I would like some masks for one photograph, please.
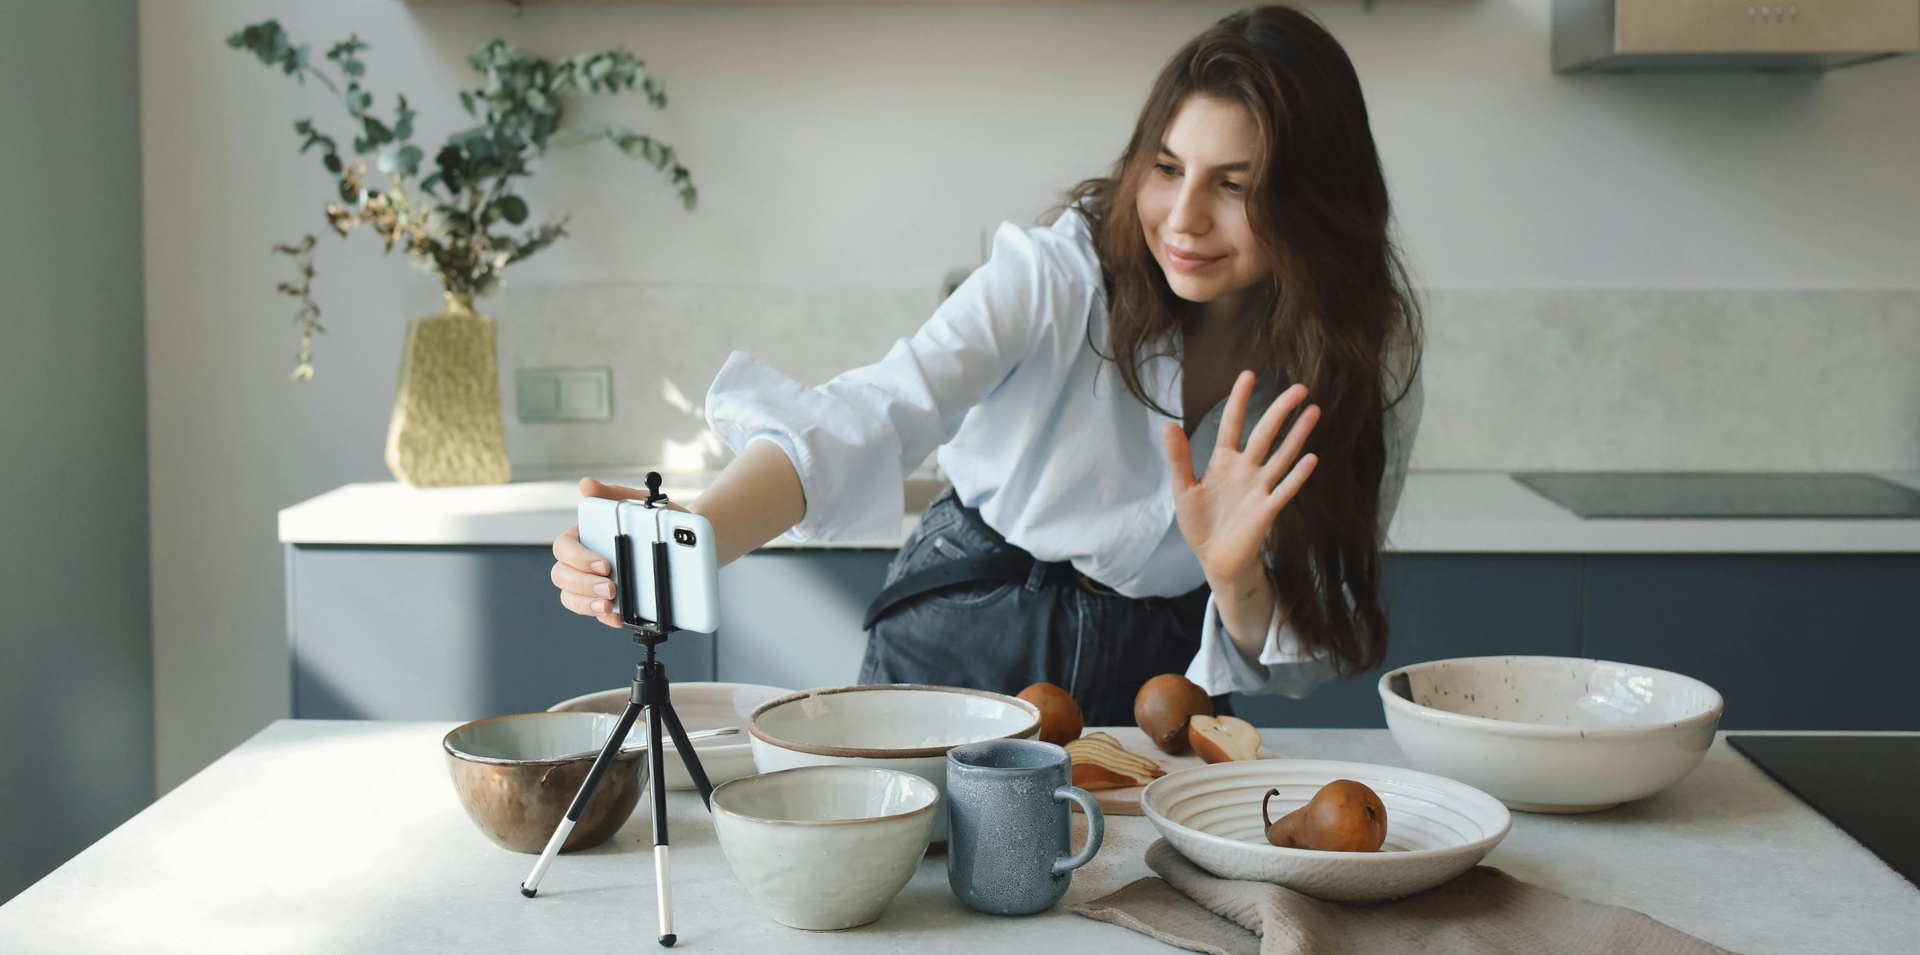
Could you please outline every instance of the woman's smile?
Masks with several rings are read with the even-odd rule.
[[[1208,256],[1188,253],[1166,243],[1163,247],[1170,264],[1181,271],[1191,273],[1201,271],[1226,259],[1225,254]]]

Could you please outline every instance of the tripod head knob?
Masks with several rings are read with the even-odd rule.
[[[649,471],[644,481],[648,491],[648,496],[644,503],[651,507],[667,500],[667,496],[661,492],[662,476],[656,471]]]

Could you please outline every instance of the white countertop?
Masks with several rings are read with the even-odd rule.
[[[449,780],[438,742],[454,723],[277,721],[0,908],[0,950],[11,955],[244,952],[333,953],[655,952],[650,828],[644,803],[612,842],[556,860],[535,900],[517,894],[534,858],[496,848],[464,816]],[[1515,815],[1510,836],[1485,860],[1518,878],[1576,897],[1630,908],[1745,955],[1812,952],[1911,953],[1920,932],[1920,891],[1718,740],[1699,770],[1669,791],[1604,813],[1580,816]],[[682,947],[698,952],[1027,952],[1177,953],[1144,935],[1070,914],[1068,907],[1150,874],[1141,856],[1155,834],[1143,817],[1110,817],[1107,840],[1094,861],[1075,874],[1065,903],[1039,916],[1003,918],[968,911],[947,888],[944,856],[931,855],[877,923],[847,932],[816,934],[784,929],[759,909],[729,870],[697,796],[673,792],[670,796],[675,920]],[[1265,743],[1283,755],[1405,765],[1385,730],[1266,730]]]
[[[1411,471],[1389,534],[1389,550],[1420,553],[1920,553],[1920,519],[1817,520],[1783,519],[1650,520],[1582,519],[1514,481],[1505,471]],[[547,545],[573,521],[578,500],[576,479],[524,481],[495,486],[416,489],[394,482],[350,484],[279,512],[279,539],[292,544],[450,545]],[[896,549],[915,526],[918,514],[907,514],[897,539],[795,544],[779,537],[769,547]],[[693,500],[713,476],[706,472],[668,472],[663,489],[675,500]],[[638,484],[643,470],[595,473],[602,480]],[[1878,475],[1920,489],[1920,471]]]

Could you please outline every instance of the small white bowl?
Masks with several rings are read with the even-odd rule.
[[[866,766],[911,772],[928,780],[945,796],[946,754],[953,746],[993,739],[1035,737],[1039,728],[1039,710],[1032,704],[1013,697],[967,688],[897,684],[807,690],[767,702],[754,711],[748,725],[755,762],[762,772],[812,765]],[[939,843],[947,839],[947,822],[944,812],[937,815],[929,839]]]
[[[1179,771],[1151,782],[1140,799],[1144,814],[1176,850],[1202,868],[1222,878],[1273,883],[1331,902],[1372,902],[1402,897],[1440,885],[1473,867],[1503,839],[1511,825],[1511,814],[1498,800],[1463,783],[1411,770],[1353,762],[1281,759],[1218,763]],[[1261,800],[1270,789],[1280,789],[1270,804],[1275,819],[1307,803],[1322,786],[1336,779],[1356,780],[1375,790],[1387,811],[1388,832],[1381,852],[1333,852],[1272,846],[1266,842]]]
[[[912,773],[848,766],[815,766],[743,777],[717,787],[711,796],[717,838],[733,872],[779,923],[804,930],[833,932],[873,922],[911,878],[926,849],[928,832],[939,810],[939,792],[926,780]]]
[[[750,684],[708,682],[673,683],[670,693],[674,708],[687,732],[730,727],[742,728],[742,735],[694,741],[693,746],[712,785],[757,772],[751,746],[744,734],[749,715],[761,704],[792,692],[786,689]],[[553,712],[621,713],[629,700],[630,686],[572,698],[549,708]],[[666,742],[663,776],[668,790],[691,790],[695,787],[670,738]],[[645,739],[645,721],[638,719],[629,739]]]
[[[1388,726],[1399,748],[1420,768],[1469,783],[1497,796],[1510,808],[1533,812],[1570,813],[1597,811],[1654,794],[1676,783],[1698,766],[1711,744],[1724,706],[1720,694],[1699,680],[1663,670],[1606,661],[1561,657],[1510,656],[1448,659],[1404,667],[1383,675],[1378,684]]]

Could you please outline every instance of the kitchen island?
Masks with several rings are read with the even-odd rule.
[[[439,740],[453,723],[280,721],[267,728],[0,908],[0,952],[16,955],[115,953],[474,953],[546,951],[626,953],[655,950],[651,856],[645,804],[611,843],[557,859],[536,900],[517,893],[533,859],[490,844],[462,813],[443,763]],[[1604,813],[1580,816],[1515,815],[1511,834],[1485,861],[1521,879],[1573,896],[1632,908],[1709,941],[1746,954],[1817,952],[1910,954],[1920,933],[1920,891],[1721,742],[1696,772],[1668,792]],[[931,855],[877,923],[843,933],[813,934],[783,928],[761,911],[727,867],[697,796],[672,793],[673,893],[681,949],[714,952],[1042,952],[1169,953],[1178,951],[1140,934],[1071,914],[1067,908],[1149,874],[1141,856],[1156,834],[1144,818],[1110,817],[1105,846],[1075,877],[1066,902],[1049,912],[1022,918],[998,918],[964,909],[946,886],[944,856]],[[1263,730],[1266,744],[1284,756],[1406,764],[1385,730]]]

